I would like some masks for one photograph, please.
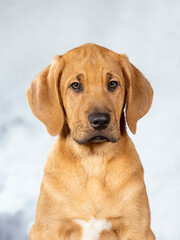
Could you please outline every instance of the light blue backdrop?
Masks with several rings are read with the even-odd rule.
[[[62,54],[76,46],[88,42],[96,43],[120,53],[126,53],[133,64],[141,70],[151,83],[155,93],[152,107],[148,115],[139,121],[136,135],[132,137],[142,161],[145,171],[145,177],[152,215],[152,228],[158,240],[180,239],[180,158],[180,72],[180,0],[153,0],[149,1],[141,0],[58,0],[1,0],[0,5],[0,146],[0,240],[23,240],[28,239],[28,232],[34,219],[37,200],[46,157],[54,138],[50,137],[42,124],[32,114],[26,100],[26,90],[29,84],[38,73],[47,66],[55,55]]]

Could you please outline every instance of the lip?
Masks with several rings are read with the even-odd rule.
[[[79,144],[94,143],[98,143],[109,142],[114,143],[118,141],[119,139],[120,138],[116,139],[114,138],[106,135],[98,134],[96,135],[94,135],[89,138],[85,138],[81,140],[79,140],[75,138],[72,139]]]
[[[106,140],[106,142],[110,140],[106,137],[101,135],[96,135],[98,136],[95,136],[88,140],[88,142],[93,142],[98,143],[105,142]]]

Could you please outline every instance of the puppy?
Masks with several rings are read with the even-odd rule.
[[[30,233],[30,240],[151,240],[155,239],[150,227],[150,213],[148,199],[144,182],[143,168],[135,148],[126,131],[126,122],[131,132],[135,134],[137,121],[147,113],[152,103],[153,91],[149,82],[135,66],[130,63],[126,55],[116,53],[100,46],[93,44],[85,44],[70,51],[62,56],[58,55],[52,60],[51,64],[40,73],[31,84],[27,91],[27,97],[33,113],[38,119],[44,123],[49,133],[54,136],[59,135],[49,154],[45,167],[36,214],[36,219]]]

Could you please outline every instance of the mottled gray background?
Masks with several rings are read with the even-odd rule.
[[[32,115],[26,99],[26,90],[29,84],[38,73],[47,66],[55,55],[62,54],[76,46],[88,42],[96,43],[120,53],[126,53],[133,64],[137,66],[151,82],[155,93],[152,107],[148,115],[139,121],[137,134],[132,137],[142,161],[145,171],[145,177],[152,215],[152,228],[159,240],[171,239],[176,240],[180,239],[180,158],[180,81],[179,77],[180,59],[180,0],[153,0],[149,1],[141,0],[58,0],[1,0],[0,5],[0,240],[27,240],[29,230],[34,220],[36,206],[45,160],[51,145],[55,138],[50,137],[42,124]]]

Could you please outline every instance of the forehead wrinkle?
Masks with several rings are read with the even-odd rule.
[[[104,64],[100,64],[97,60],[96,64],[95,64],[91,62],[87,62],[85,65],[86,80],[89,84],[93,83],[93,87],[95,87],[101,83],[103,82],[103,76],[104,68]]]
[[[75,60],[76,64],[74,64],[73,58],[71,61],[66,67],[70,70],[71,69],[71,73],[72,75],[79,74],[83,74],[86,80],[94,79],[95,80],[101,76],[103,71],[104,65],[103,61],[98,57],[94,54],[90,54],[85,58],[81,59],[77,59]],[[68,71],[69,72],[70,74],[70,71]]]
[[[107,49],[102,48],[95,45],[88,44],[72,50],[66,54],[67,63],[66,68],[67,66],[66,70],[69,70],[68,73],[73,75],[77,74],[85,74],[85,78],[87,82],[96,82],[96,84],[102,82],[104,77],[103,74],[103,70],[106,69],[110,71],[111,72],[115,72],[118,74],[119,66],[117,66],[117,62],[116,60],[111,53],[111,51],[107,51]]]

